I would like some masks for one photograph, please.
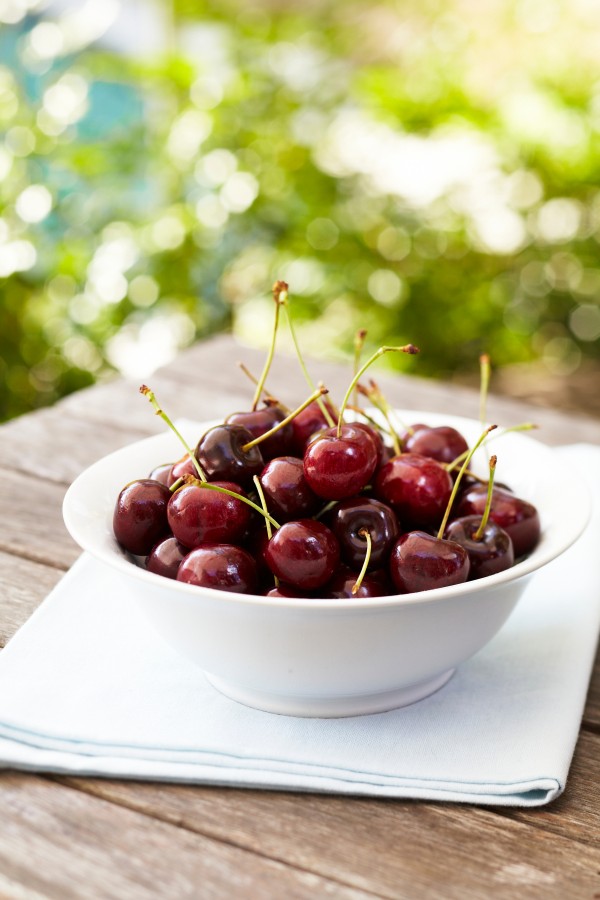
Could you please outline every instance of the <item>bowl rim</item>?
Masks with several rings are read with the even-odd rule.
[[[64,521],[68,531],[82,549],[108,565],[141,582],[166,591],[174,590],[191,601],[209,598],[225,602],[261,607],[305,611],[311,609],[319,609],[334,613],[365,611],[370,612],[396,607],[422,605],[499,588],[538,570],[567,550],[583,533],[591,514],[591,499],[580,476],[570,472],[566,478],[557,460],[558,482],[555,489],[576,495],[578,515],[567,517],[564,534],[546,547],[544,543],[544,525],[542,521],[542,540],[530,555],[510,568],[484,578],[429,590],[374,598],[286,598],[222,591],[165,578],[142,568],[126,557],[115,542],[114,548],[106,549],[88,538],[86,530],[80,527],[81,518],[76,506],[81,492],[86,484],[98,477],[104,468],[132,448],[152,445],[165,438],[165,433],[159,433],[131,443],[104,456],[89,466],[75,478],[65,494],[62,508]],[[398,416],[420,422],[422,418],[438,419],[445,424],[458,428],[480,426],[476,419],[421,410],[397,409]],[[553,448],[523,433],[512,433],[510,438],[533,445],[549,459],[553,456]],[[217,419],[208,421],[178,420],[178,427],[193,426],[201,433],[223,420]],[[100,529],[105,523],[105,512],[97,518]]]

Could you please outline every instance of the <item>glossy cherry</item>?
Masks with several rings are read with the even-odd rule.
[[[441,539],[421,531],[413,531],[401,536],[392,550],[390,561],[390,573],[396,589],[401,593],[420,592],[462,583],[468,579],[470,566],[468,553],[461,545],[451,541]]]
[[[296,457],[284,456],[273,459],[269,462],[260,476],[261,483],[267,502],[268,509],[279,522],[308,517],[316,513],[322,504],[322,500],[312,491],[305,478],[303,461]]]
[[[372,477],[377,465],[378,449],[376,444],[365,431],[352,425],[342,425],[339,438],[337,428],[330,429],[322,436],[309,445],[304,456],[304,474],[308,484],[315,494],[327,500],[338,500],[354,496],[362,490]]]
[[[227,417],[224,424],[238,424],[244,426],[251,434],[253,438],[259,437],[274,427],[286,417],[286,413],[279,405],[270,403],[265,408],[246,412],[236,412]],[[260,450],[265,461],[291,453],[293,449],[294,441],[293,423],[291,422],[281,428],[272,435],[260,443]]]
[[[417,453],[437,460],[442,463],[451,463],[462,454],[467,452],[469,448],[465,439],[455,428],[448,426],[431,427],[419,426],[412,434],[408,434],[404,442],[404,448],[405,452]]]
[[[380,579],[369,574],[365,575],[357,591],[353,593],[357,578],[356,572],[341,572],[334,577],[327,587],[327,596],[331,598],[340,599],[357,599],[386,596],[386,592]]]
[[[369,568],[374,569],[387,565],[390,551],[400,533],[398,521],[393,509],[377,500],[366,497],[359,497],[340,501],[327,515],[326,522],[336,536],[340,545],[342,560],[354,570],[359,571],[362,567],[365,555],[366,544],[363,532],[367,530],[371,536],[372,546]]]
[[[340,555],[339,544],[333,533],[321,522],[310,519],[304,519],[283,524],[273,535],[265,551],[265,558],[272,573],[285,583],[302,589],[313,590],[326,584],[333,576],[338,566]]]
[[[154,468],[150,473],[148,479],[158,481],[168,487],[170,487],[174,480],[171,475],[174,464],[172,463],[165,463]]]
[[[264,467],[264,460],[259,445],[244,451],[244,446],[253,440],[253,435],[242,425],[230,424],[215,426],[207,431],[200,440],[195,451],[196,458],[210,479],[232,481],[246,487],[251,486],[253,476],[261,473]]]
[[[191,551],[181,562],[176,580],[209,588],[231,592],[254,593],[257,583],[255,563],[249,553],[241,548],[230,544],[208,543]]]
[[[191,549],[207,542],[220,543],[235,543],[242,540],[251,517],[250,507],[242,501],[223,493],[208,488],[199,483],[185,485],[172,495],[168,505],[167,513],[169,526],[175,537],[185,546]],[[239,485],[229,482],[218,481],[215,485],[245,496]]]
[[[435,460],[418,454],[404,453],[394,457],[379,470],[374,483],[375,494],[380,500],[393,508],[403,523],[420,526],[433,526],[440,523],[451,494],[453,482],[445,468]]]
[[[171,496],[169,489],[162,483],[149,479],[141,479],[128,484],[119,494],[113,514],[113,530],[118,543],[125,549],[135,555],[147,555],[159,539],[169,532],[167,517],[167,506]]]
[[[491,506],[490,519],[506,531],[513,542],[515,559],[531,552],[539,542],[541,529],[539,515],[536,508],[530,503],[521,499],[502,487],[494,487]],[[470,489],[460,498],[456,510],[457,517],[469,516],[473,515],[481,517],[485,508],[487,491],[486,485],[480,485]]]
[[[467,551],[470,562],[469,580],[473,580],[503,571],[514,565],[514,553],[512,541],[507,532],[495,523],[488,520],[479,539],[475,537],[481,524],[481,516],[469,516],[456,519],[449,524],[444,535],[446,539],[458,543]]]
[[[184,476],[189,475],[198,478],[198,473],[193,461],[189,454],[186,453],[180,460],[173,464],[171,472],[169,487],[173,485],[178,479]]]
[[[329,427],[318,402],[314,401],[313,403],[295,417],[291,424],[293,429],[293,445],[295,453],[299,456],[303,456],[307,446],[315,434]],[[337,415],[331,404],[326,401],[322,401],[326,406],[333,420]]]
[[[189,547],[184,547],[174,536],[168,536],[157,543],[146,559],[146,569],[154,573],[168,578],[175,579],[181,562],[190,551]]]

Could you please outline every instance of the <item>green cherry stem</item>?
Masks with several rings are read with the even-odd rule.
[[[485,429],[473,447],[469,452],[461,467],[455,482],[444,516],[437,535],[437,539],[442,539],[444,534],[454,500],[457,494],[460,483],[471,459],[475,452],[481,445],[489,433],[498,426],[492,425]]]
[[[157,401],[154,393],[147,385],[142,385],[139,389],[140,393],[144,395],[149,401],[155,410],[156,415],[160,417],[176,435],[186,450],[195,467],[201,481],[206,483],[207,477],[197,460],[194,453],[185,440],[172,421],[160,406]]]
[[[481,522],[477,530],[473,536],[473,539],[477,541],[481,540],[490,515],[493,490],[493,485],[497,460],[497,456],[493,455],[489,461],[489,468],[490,472],[488,484],[486,503]]]
[[[261,514],[271,525],[277,529],[281,527],[279,523],[259,506],[247,497],[232,491],[221,486],[210,482],[205,482],[199,483],[197,479],[191,475],[187,474],[182,476],[186,484],[196,484],[206,489],[225,494],[243,502]]]
[[[252,410],[255,410],[261,397],[268,373],[272,363],[274,356],[277,332],[279,323],[280,309],[284,301],[281,296],[287,293],[287,285],[283,282],[278,281],[274,285],[272,290],[275,307],[275,312],[272,332],[271,341],[263,369],[256,386],[255,392],[252,405]],[[285,289],[281,286],[285,284]]]
[[[311,389],[315,390],[316,386],[314,381],[310,375],[306,366],[296,334],[289,303],[289,286],[284,282],[278,282],[276,284],[286,286],[282,290],[283,302],[287,319],[288,326],[301,369],[308,385]],[[333,427],[335,423],[324,401],[319,397],[317,403],[325,420],[329,427]]]
[[[360,366],[360,360],[362,351],[367,333],[367,329],[361,329],[356,332],[354,340],[354,364],[353,373],[355,376]],[[359,407],[358,387],[358,383],[355,385],[353,403],[355,407]]]
[[[372,541],[371,536],[368,530],[364,528],[361,528],[358,533],[360,536],[365,538],[367,546],[365,557],[362,567],[354,585],[352,588],[352,594],[355,595],[359,590],[368,568],[371,556],[372,548]]]
[[[262,508],[265,514],[265,523],[268,539],[271,540],[272,536],[272,528],[271,523],[266,515],[268,512],[266,501],[263,490],[262,485],[258,476],[254,474],[253,480],[257,493],[260,499]],[[278,577],[273,575],[275,587],[279,587],[280,583]]]
[[[271,429],[242,446],[243,453],[262,442],[288,424],[301,412],[313,402],[318,399],[324,394],[329,393],[327,388],[320,386],[298,407]]]
[[[365,411],[363,408],[348,404],[346,409],[354,412],[362,417],[376,429],[383,432],[391,437],[392,433],[393,433],[391,429],[383,425]],[[364,395],[368,396],[368,392]]]
[[[274,397],[263,387],[262,393],[264,400],[268,404],[280,406],[284,411],[289,411],[289,408],[285,407],[281,402]],[[257,378],[254,376],[243,362],[239,361],[236,363],[240,369],[255,386],[259,383]]]
[[[501,438],[507,434],[513,432],[527,431],[537,429],[539,426],[533,423],[520,423],[520,424],[506,428],[491,437],[487,443],[491,443],[493,441]],[[465,451],[449,463],[444,464],[448,471],[451,471],[461,464],[470,451]]]
[[[345,394],[339,413],[337,428],[337,436],[340,438],[343,421],[343,414],[349,402],[353,389],[370,365],[387,352],[402,352],[410,354],[414,354],[419,353],[419,349],[412,344],[408,344],[403,346],[382,346],[373,354],[354,376]]]
[[[367,397],[382,414],[388,425],[388,432],[391,439],[395,454],[399,455],[402,451],[398,435],[391,417],[392,409],[381,390],[374,380],[370,379],[369,388],[365,388],[359,384],[357,387],[360,393]]]

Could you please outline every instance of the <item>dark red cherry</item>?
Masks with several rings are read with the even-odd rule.
[[[353,427],[363,431],[375,444],[377,451],[377,459],[376,468],[380,467],[387,457],[386,448],[381,433],[372,426],[366,423],[358,422],[352,422]]]
[[[490,515],[490,519],[506,531],[513,542],[515,559],[531,552],[539,542],[541,529],[538,512],[532,504],[516,496],[504,488],[494,486]],[[456,517],[476,515],[481,519],[486,503],[487,485],[479,485],[471,489],[460,498],[456,510]]]
[[[166,463],[155,468],[149,473],[148,479],[158,481],[168,487],[170,487],[174,480],[171,477],[173,467],[174,463]]]
[[[304,476],[304,468],[303,461],[297,457],[285,456],[271,460],[265,468],[260,477],[261,482],[269,511],[277,521],[282,522],[311,516],[316,513],[323,502],[310,488]]]
[[[338,565],[340,556],[339,545],[331,530],[319,521],[307,519],[285,523],[274,534],[266,549],[265,557],[272,573],[285,583],[302,589],[313,590],[326,584],[332,577]]]
[[[327,596],[336,599],[360,599],[364,598],[385,596],[386,592],[379,579],[368,574],[365,575],[357,592],[353,594],[352,590],[356,583],[357,577],[356,571],[351,573],[343,572],[334,577],[327,587]]]
[[[461,545],[468,552],[470,563],[469,580],[473,580],[491,575],[514,566],[514,553],[512,541],[506,531],[489,519],[479,540],[474,537],[480,527],[481,521],[481,516],[469,516],[456,519],[448,525],[444,537]]]
[[[250,519],[250,507],[242,501],[228,495],[197,484],[189,484],[178,490],[171,496],[167,511],[169,526],[175,537],[185,546],[191,549],[207,542],[220,543],[236,543],[243,538]],[[212,482],[216,485],[245,496],[239,485],[228,482]]]
[[[452,491],[452,479],[444,467],[433,459],[418,454],[404,453],[394,457],[381,468],[377,474],[374,486],[376,496],[383,502],[390,505],[398,515],[401,521],[412,525],[425,526],[440,525]]]
[[[294,451],[297,455],[302,457],[308,444],[316,433],[324,429],[329,427],[318,403],[315,401],[295,417],[292,422]],[[337,415],[329,402],[323,400],[333,420],[337,419]]]
[[[169,487],[173,485],[178,479],[186,475],[190,475],[198,479],[198,472],[191,457],[187,453],[179,460],[173,464],[170,479]]]
[[[374,569],[387,565],[389,554],[400,533],[397,517],[391,508],[377,500],[365,497],[359,497],[341,501],[327,514],[327,523],[339,541],[343,561],[356,571],[360,571],[364,561],[367,545],[365,538],[361,531],[367,530],[371,536],[372,546],[369,568]]]
[[[342,425],[341,436],[337,438],[337,429],[333,428],[308,446],[304,456],[304,474],[310,488],[319,496],[328,500],[338,500],[354,496],[362,490],[372,477],[377,464],[377,447],[374,441],[362,430],[350,425]]]
[[[258,445],[246,451],[242,447],[253,440],[252,434],[242,425],[229,424],[216,426],[208,430],[198,443],[195,454],[198,461],[210,480],[221,480],[232,481],[246,487],[251,487],[253,476],[261,473],[264,467],[264,460]]]
[[[449,426],[441,426],[437,427],[421,427],[412,434],[408,435],[404,443],[405,452],[417,453],[437,460],[443,463],[450,463],[462,454],[468,451],[469,447],[464,437],[455,429]]]
[[[239,547],[228,544],[208,543],[191,551],[181,562],[176,580],[208,588],[232,592],[253,593],[256,588],[256,567],[253,559],[247,552]]]
[[[113,530],[118,543],[125,549],[135,555],[148,555],[159,539],[169,532],[167,517],[167,505],[171,497],[169,489],[162,483],[148,478],[129,483],[119,494],[113,516]]]
[[[269,404],[265,408],[253,411],[232,413],[225,421],[226,424],[238,424],[243,426],[251,433],[254,438],[261,436],[281,422],[286,417],[286,413],[277,404]],[[292,423],[288,423],[260,444],[260,450],[265,461],[291,453],[294,445],[294,433]]]
[[[470,565],[467,551],[457,543],[437,538],[422,531],[413,531],[401,536],[392,551],[390,559],[390,574],[399,593],[420,592],[465,582],[468,578]]]
[[[154,573],[168,578],[175,579],[181,562],[185,556],[189,553],[189,548],[185,547],[173,536],[168,536],[157,543],[146,559],[146,569]]]

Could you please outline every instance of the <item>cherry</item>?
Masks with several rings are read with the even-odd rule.
[[[397,517],[391,508],[377,500],[364,497],[342,500],[328,513],[327,523],[339,541],[343,561],[353,569],[358,570],[362,567],[365,555],[366,543],[363,531],[369,531],[372,541],[372,549],[369,568],[375,569],[387,563],[390,551],[400,532]]]
[[[380,467],[388,456],[387,450],[380,432],[370,425],[362,422],[353,422],[353,427],[363,431],[368,435],[375,444],[377,452],[376,470]]]
[[[196,458],[211,479],[229,480],[247,487],[252,483],[252,476],[260,474],[264,467],[264,461],[260,448],[255,446],[246,451],[244,447],[253,440],[252,434],[242,424],[215,425],[203,435],[198,443],[195,453]]]
[[[295,417],[292,423],[293,433],[293,446],[294,452],[301,456],[303,456],[308,444],[316,433],[330,427],[317,401],[315,401]],[[335,415],[335,411],[330,403],[326,403],[326,408],[332,416]]]
[[[283,524],[274,534],[266,549],[265,558],[273,574],[287,584],[304,589],[312,590],[323,586],[331,579],[338,565],[340,553],[338,542],[332,532],[321,522],[309,519],[304,519]]]
[[[162,483],[149,479],[141,479],[130,483],[123,488],[118,497],[113,516],[113,530],[118,543],[125,549],[135,555],[147,555],[159,539],[169,532],[167,517],[167,505],[171,497],[169,489]]]
[[[367,433],[353,425],[344,425],[340,428],[330,429],[322,436],[309,445],[304,456],[304,475],[309,486],[318,496],[328,500],[344,499],[355,495],[362,490],[374,474],[377,463],[377,446]]]
[[[513,543],[515,557],[518,558],[531,552],[539,542],[541,530],[538,512],[532,504],[516,496],[504,488],[498,487],[493,490],[490,519],[506,531],[511,538]],[[462,496],[457,506],[456,513],[458,517],[474,515],[481,517],[486,504],[487,486],[483,484],[472,488]]]
[[[438,524],[448,503],[452,489],[452,479],[444,467],[434,459],[413,453],[404,453],[392,458],[379,470],[374,483],[375,494],[378,499],[392,507],[402,521],[407,521],[412,525],[429,526]]]
[[[369,574],[365,575],[357,590],[355,590],[357,579],[356,573],[352,572],[341,572],[334,577],[327,587],[327,593],[329,597],[337,599],[364,598],[385,596],[388,592],[384,588],[380,579]]]
[[[175,537],[185,546],[191,549],[207,542],[222,543],[233,543],[242,540],[251,517],[250,508],[244,502],[229,495],[206,487],[197,482],[185,486],[174,493],[169,501],[167,513],[169,525]],[[214,486],[221,487],[245,497],[243,490],[236,484],[228,482],[212,482]]]
[[[189,553],[189,548],[185,547],[173,536],[168,536],[157,543],[152,550],[146,559],[146,569],[154,573],[168,578],[175,579],[182,559]]]
[[[181,562],[176,580],[209,588],[231,592],[250,593],[255,591],[257,581],[255,563],[249,553],[239,547],[228,544],[208,543],[191,551]]]
[[[267,506],[275,518],[282,522],[311,516],[317,512],[321,503],[320,499],[310,488],[304,476],[303,460],[290,456],[283,456],[272,460],[268,463],[261,475],[260,480],[267,502]]]
[[[162,464],[154,468],[150,473],[148,479],[158,481],[169,488],[175,479],[172,479],[172,471],[174,464],[172,463],[165,463],[167,464]]]
[[[514,563],[514,553],[512,541],[507,532],[492,521],[488,521],[484,527],[480,538],[476,537],[481,525],[481,516],[469,516],[456,519],[449,524],[445,532],[446,539],[459,544],[467,551],[470,563],[469,579],[472,580],[491,575],[511,567]]]
[[[174,463],[172,467],[170,481],[168,485],[170,488],[177,481],[184,476],[189,475],[197,478],[197,473],[194,460],[187,452],[181,459]]]
[[[285,598],[301,598],[306,595],[298,590],[286,585],[280,585],[267,590],[264,595],[268,597]]]
[[[404,448],[406,452],[417,453],[437,460],[442,463],[451,463],[462,454],[469,451],[468,444],[462,435],[455,428],[448,426],[430,427],[422,426],[416,430],[413,426],[413,434],[409,434],[404,441]]]
[[[414,531],[401,536],[392,550],[390,561],[390,573],[395,586],[400,593],[413,593],[462,583],[467,580],[470,566],[468,553],[463,547],[453,541],[443,540],[422,531]]]
[[[234,413],[227,417],[224,424],[236,424],[243,425],[251,434],[253,438],[259,437],[272,429],[286,418],[286,412],[279,406],[275,404],[268,404],[265,408],[248,412],[240,412]],[[290,453],[293,449],[294,435],[293,425],[291,422],[278,430],[262,442],[260,446],[263,457],[265,461]]]

